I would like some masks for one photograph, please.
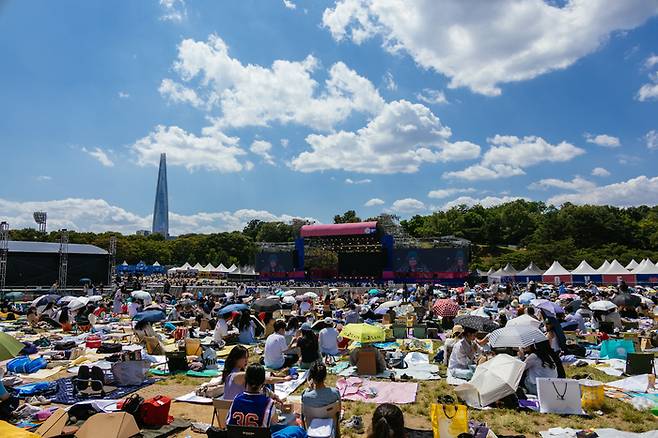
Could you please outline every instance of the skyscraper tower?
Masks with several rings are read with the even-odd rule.
[[[160,159],[156,193],[153,217],[152,229],[152,233],[158,233],[164,236],[165,238],[169,236],[168,207],[168,191],[167,182],[166,159],[166,154],[162,152]]]

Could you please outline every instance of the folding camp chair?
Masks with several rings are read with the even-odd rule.
[[[412,328],[413,337],[417,339],[426,339],[427,337],[427,326],[425,325],[414,325],[413,330]]]
[[[408,335],[407,329],[406,325],[397,324],[393,324],[392,326],[393,336],[394,338],[399,339],[406,339]]]
[[[271,438],[271,433],[269,428],[261,427],[251,427],[231,425],[227,425],[228,436],[232,438]]]
[[[329,405],[322,407],[313,407],[302,405],[302,412],[304,424],[309,434],[309,438],[316,438],[312,431],[315,430],[315,425],[321,423],[317,421],[314,424],[314,420],[325,420],[330,419],[333,421],[331,433],[322,437],[317,436],[317,438],[340,438],[340,429],[339,425],[340,421],[341,401],[337,401]]]
[[[213,400],[213,409],[214,407],[211,423],[214,426],[216,418],[219,429],[226,429],[226,419],[229,411],[232,404],[232,400],[225,400],[217,398]]]

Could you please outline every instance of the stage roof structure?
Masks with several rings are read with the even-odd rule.
[[[306,225],[302,226],[300,233],[301,237],[307,238],[310,237],[322,237],[343,236],[366,235],[375,234],[377,229],[377,221],[370,221],[368,222],[347,223],[341,224],[332,224]]]

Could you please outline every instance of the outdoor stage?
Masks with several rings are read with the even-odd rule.
[[[394,236],[388,233],[375,221],[354,223],[319,225],[306,225],[301,228],[299,237],[293,244],[270,245],[262,248],[256,257],[256,271],[260,273],[260,279],[267,280],[297,279],[318,280],[415,282],[462,283],[468,275],[469,248],[467,243],[450,246],[442,246],[436,242],[419,242],[415,245],[411,245],[407,242],[397,242]]]

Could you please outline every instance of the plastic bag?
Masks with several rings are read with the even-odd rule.
[[[635,352],[635,350],[633,342],[629,340],[619,339],[609,339],[602,342],[600,352],[600,358],[617,359],[621,359],[625,360],[628,354]]]
[[[431,405],[430,415],[431,419],[434,438],[456,438],[462,433],[468,433],[468,415],[466,405],[448,405],[435,403]]]

